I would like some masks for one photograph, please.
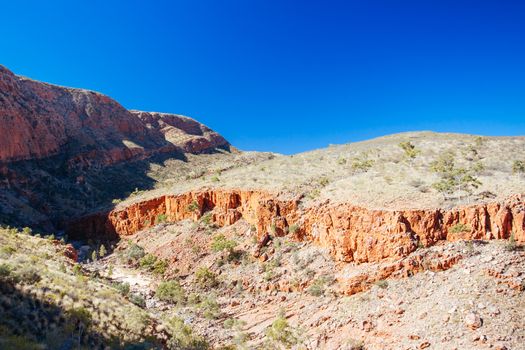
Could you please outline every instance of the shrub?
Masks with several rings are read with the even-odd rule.
[[[212,271],[205,267],[199,267],[195,274],[195,280],[196,284],[202,288],[206,289],[216,287],[219,283],[217,279],[216,274],[212,272]]]
[[[168,267],[168,262],[165,260],[159,259],[158,258],[153,267],[153,273],[154,273],[158,275],[163,275],[166,271]]]
[[[471,230],[470,226],[460,223],[458,223],[450,228],[449,232],[454,233],[458,233],[467,232],[471,231]]]
[[[293,225],[289,226],[289,233],[294,234],[299,228],[300,227],[296,224],[291,224]]]
[[[138,245],[134,243],[132,243],[128,248],[126,251],[125,256],[126,256],[128,260],[134,261],[138,261],[140,259],[145,256],[145,252],[143,248]]]
[[[209,296],[202,300],[198,307],[203,311],[203,316],[208,319],[215,319],[219,317],[220,315],[220,309],[219,305],[216,300],[213,296]]]
[[[75,264],[73,268],[73,270],[74,274],[78,276],[83,274],[82,272],[82,268],[80,264]]]
[[[276,319],[266,330],[266,336],[272,341],[283,345],[288,348],[291,347],[299,342],[298,338],[295,333],[295,331],[288,323],[285,317],[281,313]]]
[[[383,289],[386,289],[388,286],[388,281],[384,280],[379,280],[375,282],[375,286],[376,284],[379,288]]]
[[[92,255],[92,260],[93,262],[97,261],[98,257],[97,255],[97,251],[95,250],[93,250]]]
[[[205,224],[206,225],[210,225],[212,221],[212,213],[209,212],[205,214],[201,217],[201,222]]]
[[[29,267],[25,267],[18,272],[17,275],[18,279],[22,282],[28,283],[29,284],[33,284],[39,282],[41,279],[41,277],[37,270],[32,266],[27,266]]]
[[[320,186],[324,187],[328,185],[329,183],[329,179],[326,177],[322,177],[318,179],[318,182]]]
[[[22,233],[27,235],[31,235],[32,233],[32,229],[28,227],[24,227],[22,230]]]
[[[16,253],[16,248],[13,247],[8,245],[9,246],[3,246],[1,249],[1,251],[2,255],[11,256],[15,251]]]
[[[311,284],[307,291],[313,296],[317,296],[318,297],[324,294],[325,287],[326,281],[324,278],[318,278]]]
[[[410,160],[416,158],[416,156],[421,152],[415,148],[415,144],[414,146],[410,141],[405,141],[407,142],[402,142],[399,144],[399,148],[400,147],[403,149],[405,157]]]
[[[512,169],[513,174],[517,174],[518,175],[518,179],[520,179],[520,175],[524,173],[525,173],[525,162],[520,160],[517,160],[513,162]]]
[[[170,331],[172,336],[168,343],[169,348],[174,349],[201,350],[205,350],[209,349],[209,346],[205,339],[197,335],[194,335],[192,330],[190,326],[186,325],[183,320],[177,317],[173,317],[168,323],[168,328]]]
[[[157,260],[157,258],[155,255],[151,254],[146,254],[146,255],[142,257],[139,261],[140,268],[141,267],[150,270],[152,269]]]
[[[362,153],[362,154],[354,158],[353,158],[351,166],[352,170],[357,171],[366,172],[373,166],[374,162],[373,160],[368,159],[368,154],[364,153]]]
[[[187,297],[188,304],[192,305],[196,305],[200,303],[201,302],[201,298],[199,294],[197,293],[192,293]]]
[[[155,294],[158,299],[164,301],[177,304],[182,304],[185,299],[184,291],[179,282],[174,280],[169,281],[160,283],[156,290]]]
[[[199,207],[198,203],[195,200],[187,206],[187,211],[192,212],[196,211],[200,208]]]
[[[163,214],[159,214],[159,216],[158,214],[155,220],[155,224],[165,223],[167,220],[167,215]]]
[[[117,281],[114,285],[115,289],[120,292],[123,296],[128,296],[128,295],[130,291],[130,287],[129,283],[125,282],[120,283],[118,282]]]
[[[131,294],[131,296],[129,298],[130,301],[134,304],[142,308],[143,308],[147,305],[143,296],[139,294]]]
[[[517,244],[513,233],[511,233],[508,241],[505,247],[506,250],[509,251],[513,251],[517,250]]]
[[[219,234],[219,235],[214,236],[213,240],[211,244],[211,249],[215,252],[227,251],[231,252],[235,248],[237,244],[236,242],[232,240],[228,240],[223,234]]]
[[[3,263],[1,264],[0,265],[0,278],[4,278],[9,277],[10,273],[11,275],[12,267],[8,264]]]

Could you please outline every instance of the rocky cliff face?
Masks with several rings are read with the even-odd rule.
[[[189,118],[176,115],[129,111],[107,96],[91,91],[61,87],[39,82],[16,76],[4,67],[0,66],[0,135],[0,162],[45,158],[61,153],[67,153],[70,166],[97,161],[107,165],[130,159],[149,156],[157,152],[167,152],[180,149],[186,152],[198,153],[219,147],[229,147],[228,142],[219,135],[201,124]]]
[[[146,188],[151,187],[153,180],[146,175],[150,160],[156,157],[185,159],[184,153],[198,153],[211,152],[218,148],[229,149],[230,145],[222,136],[192,119],[178,115],[129,111],[114,100],[102,94],[90,91],[57,86],[20,77],[0,65],[0,223],[35,227],[54,231],[57,222],[90,210],[94,207],[130,193],[135,187]],[[126,183],[121,181],[123,177],[127,179]]]
[[[439,209],[423,210],[371,210],[346,203],[333,205],[328,202],[301,210],[299,199],[282,200],[275,194],[258,191],[230,190],[205,190],[177,195],[167,195],[112,210],[108,213],[97,213],[74,222],[69,227],[69,235],[85,237],[86,233],[96,236],[126,236],[153,225],[164,215],[168,221],[178,221],[184,219],[197,219],[206,212],[212,210],[214,220],[219,226],[230,225],[242,217],[257,229],[260,238],[267,233],[279,236],[291,233],[301,239],[307,239],[329,249],[333,256],[340,261],[361,263],[381,261],[388,258],[404,258],[421,246],[431,246],[439,241],[474,240],[483,240],[509,238],[512,233],[516,241],[525,242],[525,209],[524,198],[520,195],[512,197],[503,202],[486,203],[446,210]]]

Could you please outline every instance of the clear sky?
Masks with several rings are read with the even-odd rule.
[[[119,1],[30,1],[0,1],[0,62],[16,73],[55,84],[92,89],[110,95],[128,108],[186,114],[212,127],[241,149],[292,153],[326,146],[331,143],[344,143],[401,131],[418,130],[450,131],[492,135],[525,135],[525,1],[398,0],[294,1],[249,0]]]

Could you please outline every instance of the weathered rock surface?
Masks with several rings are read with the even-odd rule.
[[[0,162],[43,158],[62,153],[68,153],[69,166],[80,165],[96,161],[106,164],[110,164],[139,157],[145,157],[157,152],[168,152],[180,148],[187,152],[201,152],[218,147],[228,147],[228,142],[218,134],[190,118],[175,115],[129,111],[110,98],[102,94],[85,90],[62,87],[35,81],[15,75],[4,67],[0,65],[0,154]]]
[[[420,246],[430,246],[439,241],[482,240],[509,238],[511,232],[518,242],[525,242],[524,200],[520,194],[502,202],[486,203],[446,210],[441,209],[396,211],[382,210],[371,210],[347,204],[332,205],[328,203],[300,210],[300,200],[279,200],[277,194],[258,191],[240,190],[204,190],[176,195],[167,195],[115,209],[108,213],[97,213],[71,223],[68,230],[71,236],[126,236],[155,224],[159,215],[166,215],[168,221],[179,221],[185,219],[197,219],[206,212],[213,209],[213,219],[220,226],[232,224],[241,217],[256,228],[260,237],[269,232],[277,236],[286,234],[293,225],[293,233],[298,238],[310,240],[328,249],[337,260],[356,263],[375,262],[390,258],[402,258],[413,252]]]
[[[93,207],[130,192],[136,187],[147,186],[148,180],[144,170],[149,168],[148,163],[153,157],[184,159],[184,153],[202,153],[230,147],[228,142],[220,135],[190,118],[178,115],[129,111],[108,96],[95,92],[52,85],[17,76],[4,67],[0,65],[0,222],[15,225],[26,225],[49,231],[55,230],[62,220],[89,211]],[[134,182],[128,180],[128,188],[114,180],[115,175],[104,176],[109,172],[101,170],[112,166],[116,167],[131,163],[128,173],[137,177]],[[117,169],[113,173],[127,176],[123,169]],[[123,188],[111,194],[111,188]],[[144,162],[137,165],[132,162]]]

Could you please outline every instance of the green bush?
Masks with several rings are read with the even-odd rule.
[[[165,223],[167,220],[167,215],[163,214],[159,214],[159,216],[158,214],[155,220],[155,224]]]
[[[168,267],[168,261],[160,259],[159,260],[158,258],[153,267],[153,273],[157,274],[158,275],[163,275],[166,271]]]
[[[21,269],[17,274],[18,280],[29,284],[34,284],[40,281],[41,277],[39,273],[36,268],[32,266],[28,266]]]
[[[171,349],[198,350],[206,350],[210,348],[208,344],[205,339],[197,335],[193,334],[191,327],[185,324],[183,320],[177,317],[173,317],[168,323],[168,328],[172,336],[168,342],[168,347]]]
[[[127,249],[125,255],[127,259],[135,262],[144,257],[146,253],[145,252],[143,248],[138,245],[134,243],[132,243]]]
[[[322,278],[318,278],[311,284],[307,291],[313,296],[317,296],[318,297],[323,295],[324,294],[326,281]]]
[[[157,260],[157,258],[155,255],[151,254],[146,254],[146,255],[142,257],[139,261],[140,268],[141,267],[147,269],[152,269]]]
[[[219,235],[214,236],[211,244],[211,248],[214,252],[229,251],[231,252],[235,248],[237,244],[236,242],[232,240],[228,240],[223,234],[219,234]]]
[[[281,344],[287,348],[289,348],[299,343],[299,340],[294,329],[289,324],[285,317],[281,313],[276,319],[266,330],[266,336],[272,341],[276,343]]]
[[[12,268],[9,264],[3,263],[1,264],[0,265],[0,278],[5,278],[10,276],[12,269]]]
[[[147,305],[143,296],[139,294],[131,294],[129,298],[130,301],[134,304],[142,308],[143,308]]]
[[[196,284],[202,288],[207,289],[215,287],[219,284],[216,274],[212,272],[212,271],[205,267],[201,267],[199,268],[198,268],[195,274],[195,280]]]
[[[215,319],[219,317],[220,315],[220,309],[219,305],[216,300],[216,298],[212,296],[209,296],[202,300],[198,306],[202,311],[203,312],[203,316],[208,319]]]
[[[296,233],[299,228],[299,225],[297,224],[293,224],[289,226],[288,232],[292,234]]]
[[[212,214],[213,213],[209,212],[205,214],[201,217],[200,221],[206,225],[210,225],[212,221]]]
[[[379,288],[383,289],[386,289],[388,286],[388,282],[385,280],[379,280],[375,282],[375,286],[376,284]]]
[[[155,294],[158,299],[164,301],[176,304],[180,304],[184,303],[185,299],[184,289],[183,289],[178,281],[173,280],[169,281],[160,283],[156,290]]]
[[[112,286],[114,286],[116,290],[120,292],[123,296],[128,296],[128,295],[130,291],[130,287],[129,283],[125,282],[121,283],[117,282]]]
[[[351,166],[352,170],[357,171],[363,172],[367,172],[373,165],[374,164],[374,160],[372,160],[368,159],[368,155],[367,153],[363,153],[358,156],[354,158],[353,158]]]
[[[187,206],[187,211],[192,212],[197,211],[199,208],[198,202],[194,201]]]
[[[471,231],[471,227],[467,225],[460,223],[458,223],[450,228],[449,232],[454,233],[458,233],[467,232]]]
[[[511,233],[509,237],[509,239],[506,245],[505,244],[505,249],[508,251],[513,251],[517,250],[518,247],[513,233]]]
[[[399,143],[399,147],[403,149],[404,153],[404,156],[408,159],[413,159],[421,152],[415,148],[415,144],[414,146],[410,141],[405,141],[407,142],[403,142]]]
[[[99,254],[100,258],[102,258],[106,256],[107,255],[107,251],[104,245],[101,245],[99,248]]]

